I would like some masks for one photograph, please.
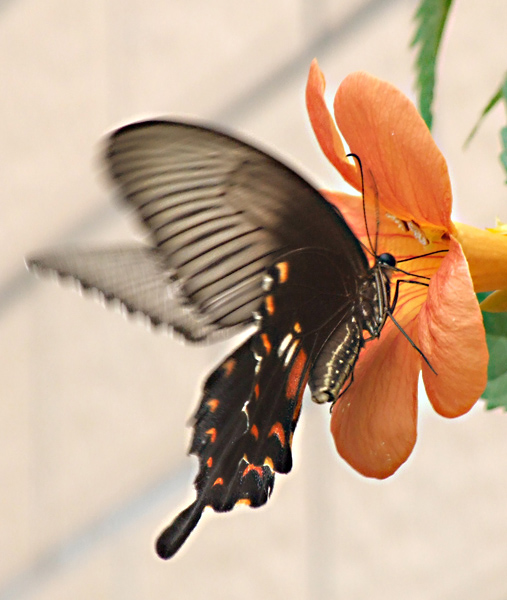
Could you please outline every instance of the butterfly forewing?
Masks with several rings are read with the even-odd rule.
[[[121,246],[117,247],[87,250],[79,249],[71,249],[64,251],[49,251],[27,261],[30,268],[42,271],[54,272],[62,278],[77,281],[82,290],[97,292],[106,303],[119,303],[129,313],[139,312],[147,317],[154,326],[170,323],[175,332],[182,333],[187,339],[197,342],[219,334],[185,297],[181,295],[178,284],[171,269],[167,267],[165,258],[157,248],[137,246]]]
[[[334,248],[347,264],[352,260],[356,269],[365,273],[367,264],[357,241],[340,216],[313,187],[277,160],[246,144],[216,131],[186,124],[160,121],[150,121],[131,125],[119,130],[111,137],[107,154],[110,171],[120,187],[123,197],[134,207],[149,230],[152,240],[164,255],[180,282],[184,295],[208,321],[211,327],[226,328],[249,322],[252,314],[259,306],[263,297],[262,282],[265,272],[283,252],[302,247]],[[344,227],[346,232],[337,232]]]

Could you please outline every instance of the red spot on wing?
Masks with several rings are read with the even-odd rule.
[[[217,433],[216,428],[209,428],[205,433],[209,435],[210,435],[211,440],[209,440],[213,443],[215,442]]]
[[[223,485],[224,483],[223,479],[220,477],[218,478],[217,478],[213,484],[213,486],[219,485]]]
[[[289,266],[288,262],[284,261],[284,262],[277,263],[276,267],[277,267],[279,274],[279,279],[280,283],[284,283],[287,281],[289,273]]]
[[[230,358],[224,362],[222,366],[225,372],[225,377],[229,377],[235,368],[237,362],[234,358]]]
[[[257,441],[259,437],[259,432],[257,426],[254,424],[251,428],[251,433],[255,438]]]
[[[275,309],[275,305],[273,296],[272,295],[268,295],[265,299],[265,307],[267,312],[270,316],[274,314]]]
[[[309,370],[305,373],[304,379],[300,388],[296,406],[294,411],[293,418],[293,422],[297,422],[301,411],[303,394],[309,378]]]
[[[217,399],[209,399],[206,404],[209,408],[211,412],[215,412],[219,404],[219,400]]]
[[[274,435],[278,438],[282,447],[285,445],[285,433],[281,423],[277,421],[272,427],[268,435],[268,437]]]
[[[299,417],[302,405],[302,399],[304,388],[304,386],[303,386],[296,405],[293,416],[293,421],[297,421]]]
[[[235,502],[238,505],[242,505],[251,506],[251,500],[247,498],[241,498]]]
[[[294,411],[293,415],[292,420],[293,425],[292,426],[293,430],[290,435],[290,439],[289,442],[291,446],[292,444],[294,432],[294,429],[296,425],[301,411],[303,394],[309,378],[309,370],[307,370],[304,376],[303,382],[300,387],[296,405]]]
[[[255,386],[254,390],[255,396],[258,400],[258,397],[259,399],[260,389],[258,382]]]
[[[303,349],[300,349],[297,354],[291,367],[286,386],[286,399],[294,399],[298,393],[303,372],[307,362],[307,355]],[[301,386],[301,392],[305,387]]]
[[[272,346],[268,336],[266,333],[262,333],[261,336],[263,344],[267,354],[269,355],[271,351]]]
[[[262,479],[263,474],[263,470],[261,466],[257,466],[252,464],[248,464],[248,466],[244,469],[243,473],[243,477],[245,477],[249,472],[253,471],[256,472]]]
[[[211,456],[208,458],[206,463],[208,468],[211,468],[213,463],[213,459]]]

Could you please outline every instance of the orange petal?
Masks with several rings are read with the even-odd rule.
[[[336,404],[332,412],[331,429],[338,452],[351,466],[365,476],[383,479],[394,473],[410,454],[416,441],[417,399],[417,384],[420,367],[420,359],[392,323],[388,321],[379,340],[369,342],[362,352],[354,373],[354,380],[350,388]],[[409,335],[414,328],[412,323],[405,326]]]
[[[354,233],[367,247],[371,249],[378,245],[377,250],[378,254],[389,252],[398,260],[416,257],[431,252],[447,249],[449,243],[446,239],[424,246],[416,239],[412,233],[403,223],[388,217],[384,214],[377,214],[377,206],[373,203],[365,203],[371,242],[371,247],[366,235],[365,219],[363,211],[363,203],[362,198],[344,193],[325,190],[321,192],[327,200],[338,208]],[[436,271],[444,254],[417,260],[399,266],[404,269],[421,275],[430,276]]]
[[[451,238],[449,251],[442,261],[440,268],[431,281],[426,301],[419,314],[419,346],[438,374],[432,373],[426,365],[422,364],[424,382],[428,396],[435,410],[444,417],[455,417],[466,413],[479,398],[487,383],[488,354],[483,323],[466,260],[460,245],[455,239]]]
[[[491,294],[480,303],[480,307],[482,311],[489,312],[499,313],[500,312],[507,312],[507,290],[497,290]]]
[[[482,292],[500,289],[507,289],[507,236],[476,228],[472,226],[456,223],[456,236],[464,251],[472,277],[475,291]]]
[[[366,73],[359,72],[349,75],[340,85],[335,100],[335,115],[338,126],[351,151],[357,154],[363,162],[366,188],[378,190],[379,200],[387,211],[406,221],[414,221],[421,226],[433,225],[450,230],[452,197],[451,188],[445,159],[437,147],[427,127],[410,100],[395,87]],[[373,174],[374,183],[370,180]]]
[[[306,90],[306,103],[311,123],[319,144],[322,150],[328,159],[348,183],[357,189],[361,190],[361,183],[358,169],[355,163],[347,158],[344,146],[333,119],[326,105],[324,96],[325,88],[325,80],[315,58],[311,64]]]
[[[331,191],[327,190],[321,190],[321,192],[328,202],[337,207],[349,226],[357,237],[362,237],[366,235],[365,222],[362,206],[364,205],[361,197],[348,194],[344,192]]]

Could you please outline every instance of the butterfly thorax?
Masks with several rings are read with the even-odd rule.
[[[363,319],[363,328],[368,331],[372,338],[378,338],[385,323],[390,305],[390,277],[392,270],[392,265],[377,259],[376,263],[369,271],[367,277],[363,280],[359,291],[357,304]]]

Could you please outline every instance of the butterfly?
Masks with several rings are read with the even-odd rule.
[[[98,291],[106,301],[118,302],[129,312],[143,313],[155,325],[166,324],[190,342],[213,341],[252,327],[251,335],[207,377],[195,417],[190,452],[199,458],[199,470],[194,483],[197,497],[160,535],[155,549],[165,560],[174,555],[195,528],[206,506],[222,513],[241,503],[255,508],[266,503],[273,490],[275,473],[288,473],[292,466],[291,444],[300,413],[303,393],[308,384],[315,402],[334,403],[351,377],[365,340],[378,337],[397,300],[391,300],[390,276],[397,263],[391,254],[374,255],[374,266],[370,266],[364,249],[336,207],[327,202],[318,190],[274,157],[230,135],[203,126],[174,121],[150,120],[124,126],[110,135],[105,155],[106,165],[123,198],[148,230],[150,243],[98,249],[68,249],[40,254],[27,261],[29,268],[76,279],[83,288]]]

